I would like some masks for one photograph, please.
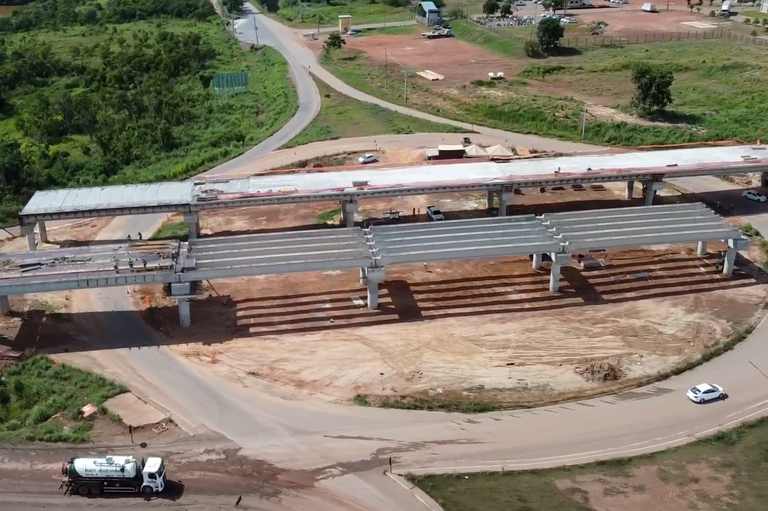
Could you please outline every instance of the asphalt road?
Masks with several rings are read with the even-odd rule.
[[[390,457],[394,457],[396,471],[465,471],[544,467],[648,452],[674,446],[768,412],[768,349],[768,327],[762,326],[737,349],[693,371],[658,384],[613,396],[528,411],[471,415],[400,411],[337,405],[298,395],[289,400],[273,396],[269,387],[256,381],[236,385],[214,378],[206,378],[163,348],[102,350],[93,355],[114,375],[129,384],[136,392],[170,410],[177,421],[190,432],[217,431],[242,446],[244,453],[283,468],[301,472],[314,481],[313,487],[282,494],[279,509],[302,510],[424,510],[423,504],[408,493],[408,489],[380,473]],[[125,311],[95,316],[91,338],[94,343],[144,346],[158,334],[147,327],[134,312],[124,289],[104,289],[77,297],[84,310]],[[293,38],[289,29],[257,14],[260,42],[269,42],[286,52],[299,84],[304,64],[330,85],[345,93],[351,89],[321,70]],[[121,238],[135,231],[150,232],[162,217],[119,217],[98,235],[99,239]],[[722,384],[732,397],[724,401],[698,406],[686,401],[684,390],[705,380]],[[578,145],[519,135],[520,143],[536,147],[564,150]],[[484,135],[514,137],[518,135],[478,128]],[[406,113],[413,111],[375,100],[371,102]],[[82,508],[75,499],[71,504],[56,503],[57,508]],[[252,509],[277,509],[274,500]],[[299,91],[311,112],[313,99]],[[365,101],[371,97],[353,90],[351,95]],[[250,152],[250,158],[258,158],[266,149]],[[765,214],[755,217],[755,225],[763,225]]]

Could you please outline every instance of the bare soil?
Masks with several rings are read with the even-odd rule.
[[[627,37],[642,34],[644,41],[647,34],[648,41],[653,41],[654,33],[657,40],[670,40],[672,34],[682,33],[680,38],[687,38],[690,31],[690,38],[694,38],[693,32],[707,30],[711,31],[717,27],[717,19],[708,17],[709,10],[717,10],[718,6],[709,7],[703,4],[701,13],[691,12],[684,2],[678,3],[671,3],[668,11],[666,4],[656,4],[663,11],[658,13],[646,13],[641,10],[642,2],[604,9],[595,9],[573,10],[569,12],[568,16],[574,17],[580,25],[586,25],[594,21],[604,21],[608,23],[604,33],[605,37]],[[690,25],[686,23],[699,23],[705,25]]]
[[[75,222],[56,222],[50,223],[47,227],[47,231],[49,243],[39,243],[38,250],[55,249],[79,245],[89,240],[93,240],[98,232],[104,227],[113,219],[111,217],[103,218],[87,219]],[[25,235],[19,237],[0,240],[0,253],[24,252],[27,251],[27,244]]]
[[[564,268],[560,294],[549,294],[547,266],[537,273],[526,258],[438,263],[390,267],[380,293],[380,311],[368,311],[356,271],[285,275],[215,281],[192,306],[193,329],[180,329],[176,307],[155,289],[134,290],[148,322],[166,334],[173,351],[195,363],[199,369],[240,381],[255,378],[334,400],[349,400],[359,393],[371,396],[416,396],[455,400],[483,398],[525,404],[632,385],[687,361],[726,338],[737,325],[750,323],[765,299],[765,285],[754,280],[755,266],[745,259],[738,261],[746,273],[725,279],[715,269],[717,245],[711,245],[709,258],[695,257],[695,247],[672,246],[656,250],[611,251],[602,256],[604,268],[587,272],[575,266]],[[317,228],[317,214],[337,207],[334,203],[245,209],[205,215],[202,220],[205,233],[305,228]],[[591,188],[532,190],[516,196],[512,214],[634,205],[623,199],[623,185]],[[486,216],[484,195],[456,194],[361,202],[359,220],[379,218],[391,208],[404,211],[403,221],[425,221],[425,206],[437,203],[449,219]],[[688,199],[665,189],[659,202],[675,202]]]

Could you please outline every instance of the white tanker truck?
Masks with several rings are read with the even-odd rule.
[[[166,484],[165,466],[162,458],[154,457],[139,461],[131,456],[112,455],[104,458],[72,458],[67,462],[62,464],[62,475],[67,478],[61,483],[67,493],[83,495],[99,495],[103,493],[141,493],[147,495],[162,492]]]

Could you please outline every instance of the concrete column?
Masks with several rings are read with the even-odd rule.
[[[363,267],[364,268],[360,268],[360,285],[362,286],[366,286],[368,281],[367,276],[367,268]]]
[[[550,280],[550,292],[557,292],[559,288],[559,282],[561,275],[561,265],[568,264],[571,260],[571,254],[553,253],[551,255],[552,260]]]
[[[49,241],[48,239],[46,225],[44,221],[40,221],[39,223],[38,221],[38,228],[40,240],[41,243],[48,243]]]
[[[540,253],[537,253],[533,254],[533,261],[532,265],[534,270],[538,270],[541,268],[543,260],[543,255]]]
[[[699,257],[703,257],[706,255],[707,251],[707,242],[705,241],[702,241],[698,242],[697,250],[697,254]]]
[[[36,243],[35,234],[33,231],[32,233],[26,234],[27,243],[28,247],[28,251],[36,251]]]
[[[366,269],[367,279],[367,296],[369,309],[374,310],[378,308],[378,300],[379,296],[378,289],[379,283],[384,281],[385,277],[385,269],[381,267],[370,267]]]
[[[499,203],[498,216],[502,217],[506,216],[507,212],[507,206],[513,201],[514,197],[514,191],[503,191],[498,193]]]
[[[635,180],[631,180],[626,182],[625,197],[625,199],[630,200],[634,199],[633,198]]]
[[[487,205],[487,209],[491,209],[493,208],[494,198],[495,192],[490,190],[488,190],[486,199]]]
[[[178,305],[180,321],[180,325],[183,327],[187,327],[191,326],[191,319],[190,304],[188,300],[184,299],[178,299]]]
[[[197,239],[199,236],[199,218],[198,213],[194,212],[189,213],[184,213],[184,221],[188,224],[189,232],[189,239]]]
[[[655,195],[655,191],[653,187],[653,182],[644,182],[643,184],[644,202],[644,206],[648,206],[652,205]]]
[[[7,295],[0,295],[0,314],[6,314],[10,312],[11,308],[10,309],[9,299]]]
[[[745,239],[737,239],[733,240],[727,240],[728,247],[727,249],[723,267],[723,275],[732,275],[735,267],[735,261],[736,255],[739,250],[746,250],[749,246],[749,240]]]
[[[345,227],[354,227],[355,214],[359,209],[359,203],[356,201],[345,201],[341,203],[341,212],[342,222]]]
[[[760,175],[760,187],[768,187],[768,172],[761,172]]]

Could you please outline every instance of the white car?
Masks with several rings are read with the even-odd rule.
[[[440,209],[435,206],[428,206],[426,210],[429,217],[432,221],[441,221],[445,219],[443,214]]]
[[[514,3],[515,6],[525,6],[526,4],[523,0],[519,0]]]
[[[768,201],[768,197],[761,193],[754,190],[745,190],[742,194],[742,196],[750,200],[762,203]]]
[[[378,161],[376,155],[371,153],[370,153],[362,155],[358,158],[358,162],[361,164],[366,164],[373,163]]]
[[[698,403],[702,403],[713,400],[726,398],[727,394],[723,388],[715,384],[711,384],[703,383],[692,388],[687,391],[687,397],[692,401]]]

